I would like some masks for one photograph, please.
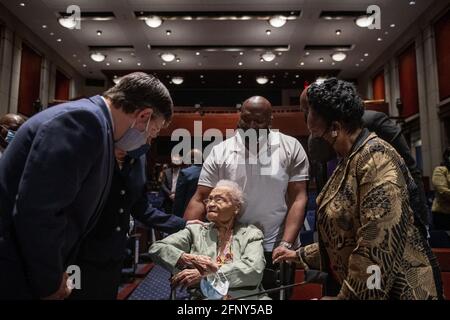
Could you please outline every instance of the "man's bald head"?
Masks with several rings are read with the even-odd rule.
[[[249,98],[243,103],[238,127],[244,129],[265,129],[269,128],[271,123],[272,117],[272,106],[270,102],[265,98],[261,96],[254,96]]]

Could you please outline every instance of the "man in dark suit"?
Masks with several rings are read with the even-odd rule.
[[[147,198],[145,167],[146,163],[145,153],[149,148],[144,147],[127,154],[117,148],[115,152],[116,160],[112,185],[106,204],[97,224],[84,240],[77,258],[76,263],[82,271],[81,284],[81,290],[73,290],[70,299],[91,300],[115,300],[118,292],[127,241],[127,236],[130,226],[130,215],[138,221],[149,227],[156,228],[164,232],[171,233],[178,231],[184,228],[186,224],[185,220],[152,207]],[[197,221],[191,221],[187,223],[194,223]]]
[[[127,152],[145,143],[151,117],[158,119],[154,122],[161,126],[171,118],[173,106],[170,94],[158,79],[144,73],[134,73],[124,77],[113,87],[100,96],[70,102],[44,110],[28,120],[19,130],[0,161],[0,299],[65,299],[70,293],[67,278],[66,268],[74,262],[81,241],[96,223],[110,189],[114,166],[114,144]]]
[[[163,172],[163,180],[161,186],[161,192],[164,198],[162,206],[165,212],[171,214],[173,209],[173,205],[174,201],[177,182],[181,168],[183,164],[180,156],[174,155],[171,160],[172,162],[172,166]]]
[[[190,200],[196,191],[198,182],[202,167],[202,154],[200,150],[196,149],[192,149],[187,157],[192,165],[187,168],[181,170],[178,178],[176,187],[175,196],[173,207],[173,214],[179,217],[183,217],[186,208]]]

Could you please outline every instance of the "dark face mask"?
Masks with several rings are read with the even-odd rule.
[[[322,163],[330,161],[336,157],[336,153],[331,144],[327,140],[322,137],[326,132],[319,137],[312,137],[310,134],[308,141],[308,149],[311,160]]]
[[[151,145],[148,143],[145,144],[138,148],[127,152],[128,156],[135,159],[139,159],[139,158],[147,153],[150,149]]]

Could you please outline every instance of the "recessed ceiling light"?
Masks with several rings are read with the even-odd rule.
[[[75,29],[75,28],[77,25],[77,21],[74,15],[72,16],[64,17],[60,17],[58,20],[59,24],[64,27],[68,29]]]
[[[365,15],[363,16],[359,16],[361,17],[357,18],[355,22],[357,26],[361,27],[362,28],[366,28],[372,24],[374,20],[374,15],[369,16]]]
[[[117,59],[118,63],[122,63],[123,61],[123,59],[121,58],[119,58]]]
[[[390,25],[391,28],[395,28],[396,26],[394,23]]]
[[[71,55],[75,58],[78,56],[75,54]]]
[[[244,53],[242,51],[238,54],[243,55]]]
[[[260,56],[262,57],[264,61],[268,62],[273,61],[276,57],[276,56],[273,52],[269,51],[265,53]]]
[[[106,66],[110,66],[110,63],[108,62],[107,61]]]
[[[275,66],[278,66],[280,64],[277,62],[275,62]]]
[[[172,30],[166,30],[166,35],[169,36],[170,36],[172,32],[170,31]]]
[[[105,60],[106,56],[103,54],[99,52],[94,52],[96,53],[91,53],[91,55],[90,56],[93,61],[98,62],[103,62]]]
[[[239,84],[243,83],[239,80],[239,81],[236,82]]]
[[[242,78],[242,75],[238,75],[238,78]]]
[[[274,27],[278,28],[281,27],[286,24],[287,20],[285,16],[279,15],[278,15],[271,17],[269,20],[269,24]]]
[[[171,62],[177,57],[172,53],[169,52],[161,54],[161,59],[166,62]]]
[[[60,42],[62,42],[62,40],[63,39],[59,38],[55,41]]]
[[[334,61],[330,64],[334,66],[336,63]]]
[[[305,52],[305,55],[308,56],[310,55],[310,52]]]
[[[331,56],[333,60],[339,62],[345,60],[347,56],[344,52],[337,52],[333,54],[331,55],[333,56]]]
[[[264,60],[261,56],[260,61],[260,62],[264,62]]]
[[[50,32],[50,36],[54,36],[54,33],[52,32]]]
[[[303,66],[306,64],[304,62],[300,62],[300,65]]]
[[[161,63],[163,64],[161,65],[166,66],[166,63],[164,62]]]
[[[378,36],[377,41],[382,41],[383,40],[380,36],[379,38]]]
[[[84,69],[85,68],[88,66],[85,64],[82,65]]]
[[[320,57],[322,58],[319,58],[319,62],[322,63],[324,62],[324,58]]]
[[[244,64],[242,62],[238,62],[238,65],[241,66]]]
[[[271,30],[267,29],[269,30],[266,30],[266,34],[269,35],[271,34]]]
[[[45,25],[42,25],[42,28],[45,29],[47,28],[47,25],[43,24]]]
[[[183,77],[179,76],[174,76],[176,77],[172,77],[172,81],[175,85],[179,85],[183,83],[184,80]]]
[[[159,16],[151,16],[146,18],[145,17],[145,21],[146,25],[152,28],[157,28],[162,25],[163,21]]]
[[[362,62],[364,62],[364,59],[362,58],[359,60]]]
[[[139,62],[138,61],[137,66],[141,66],[141,63]]]
[[[409,5],[414,5],[417,3],[415,1],[411,1],[410,0]]]
[[[204,75],[200,75],[200,78],[203,79],[204,77]]]
[[[354,66],[359,67],[360,65],[358,63]]]
[[[292,81],[292,84],[296,84],[296,81]]]
[[[196,52],[197,57],[199,54],[200,56],[200,52]]]
[[[102,31],[101,30],[97,30],[97,32],[96,32],[98,36],[101,36],[102,35]]]
[[[20,6],[24,7],[25,5],[26,4],[22,2],[21,4],[20,2]]]
[[[367,57],[369,56],[369,53],[364,53],[364,56]]]
[[[271,79],[270,84],[273,84],[275,82],[272,80]]]
[[[176,62],[180,62],[182,60],[180,58],[176,58]]]
[[[256,82],[261,85],[263,85],[267,83],[269,81],[267,77],[263,76],[258,77],[256,78]]]
[[[296,78],[300,78],[299,77],[298,73],[297,75],[295,75]]]
[[[390,33],[387,31],[385,31],[384,34],[387,35]]]
[[[336,35],[341,35],[342,31],[339,29],[335,31]]]

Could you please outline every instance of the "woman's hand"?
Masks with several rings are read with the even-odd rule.
[[[281,246],[279,246],[274,250],[273,255],[273,263],[279,263],[283,261],[291,262],[299,260],[298,259],[297,252],[293,250],[291,250]]]
[[[202,277],[200,273],[197,269],[185,269],[174,276],[172,277],[171,282],[172,287],[174,287],[181,286],[182,288],[186,287],[190,287],[194,285],[199,283]]]
[[[210,257],[201,255],[197,255],[184,253],[180,256],[181,264],[196,268],[202,276],[207,275],[207,274],[216,272],[218,269],[218,265],[212,261]]]

